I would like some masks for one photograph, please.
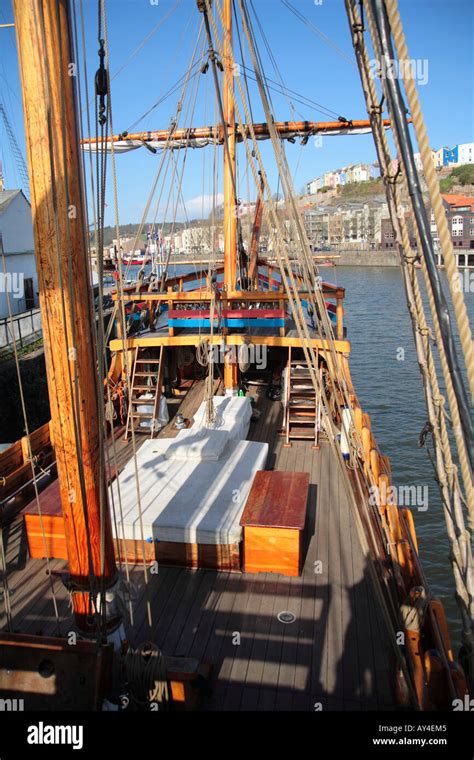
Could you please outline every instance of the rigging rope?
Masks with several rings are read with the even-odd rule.
[[[180,116],[182,112],[182,105],[191,79],[189,70],[187,76],[183,89],[182,94],[177,106],[175,115],[171,119],[169,131],[165,145],[165,149],[161,155],[160,161],[140,224],[139,228],[135,236],[134,245],[135,250],[142,231],[145,224],[149,209],[158,184],[165,161],[168,161],[165,172],[165,180],[167,175],[168,170],[171,159],[171,152],[166,149],[172,139],[174,131],[178,128]],[[130,261],[126,266],[125,273],[122,272],[122,266],[123,260],[122,251],[118,250],[119,274],[119,278],[121,282],[121,286],[118,290],[119,302],[115,304],[114,308],[110,317],[109,324],[105,338],[108,341],[113,327],[114,321],[120,309],[120,304],[124,294],[123,285],[123,281],[127,278],[131,265]],[[196,56],[201,30],[200,28],[197,42],[193,52],[191,63]],[[115,165],[115,152],[114,147],[111,143],[111,151],[114,157],[112,162],[113,168]],[[124,317],[123,338],[126,334],[126,318],[124,313]],[[120,249],[120,237],[117,237],[118,243]],[[118,225],[115,233],[119,232]]]
[[[282,4],[290,11],[326,44],[335,50],[340,57],[352,66],[354,66],[354,61],[343,51],[326,35],[317,28],[314,23],[305,17],[303,13],[297,9],[287,0],[281,0]]]
[[[472,398],[474,398],[474,346],[466,307],[463,295],[458,286],[459,282],[459,274],[447,222],[446,216],[442,202],[439,185],[434,168],[425,125],[414,78],[408,77],[402,66],[402,75],[419,148],[424,172],[440,239],[440,245],[443,252],[447,275],[454,311],[458,325],[460,341],[464,355],[465,362]],[[410,60],[396,0],[386,0],[386,7],[399,60]]]
[[[435,452],[437,479],[440,486],[448,534],[453,552],[452,559],[458,601],[463,622],[464,635],[470,638],[469,608],[472,603],[472,587],[470,547],[469,538],[464,527],[461,503],[462,496],[456,476],[456,469],[453,464],[446,426],[445,413],[439,388],[431,346],[430,332],[425,319],[423,304],[414,266],[415,257],[411,249],[406,221],[401,208],[398,185],[401,181],[405,187],[404,176],[396,169],[394,173],[386,136],[382,124],[382,109],[379,103],[371,73],[369,57],[363,35],[364,30],[355,0],[346,0],[346,8],[363,89],[373,129],[374,139],[381,170],[386,186],[388,204],[400,256],[400,262],[413,329],[419,364],[423,382]],[[370,7],[367,7],[367,19],[376,54],[380,54],[379,47]],[[442,341],[438,337],[438,346],[442,358],[443,350]],[[422,249],[418,236],[418,250]]]
[[[96,340],[97,360],[100,382],[104,377],[107,396],[107,409],[113,409],[110,386],[105,368],[108,360],[104,329],[103,296],[103,245],[100,251],[98,223],[96,212],[96,204],[93,200],[91,204],[93,215],[93,225],[98,271],[98,316],[97,320],[91,301],[91,322],[94,326],[94,332]],[[88,137],[92,137],[88,81],[83,0],[80,0],[80,9],[82,60],[85,89],[86,121]],[[106,443],[107,437],[107,431],[106,427],[107,415],[102,408],[103,398],[101,387],[99,382],[98,403],[99,407],[98,412],[103,432],[102,439],[108,473],[112,472],[110,453],[109,448]],[[115,439],[114,420],[112,415],[110,422],[112,441],[112,456],[113,470],[116,474],[119,471]],[[78,100],[80,115],[79,123],[81,138],[84,138],[83,119],[83,110],[81,92],[81,74],[79,69],[77,78],[78,86]],[[130,585],[131,580],[127,553],[122,551],[118,556],[119,570],[122,570],[122,555],[124,560],[127,584]],[[93,161],[92,154],[89,154],[89,175],[91,186],[91,198],[96,199],[95,189]],[[76,10],[75,2],[73,8],[74,34],[76,55],[78,59],[81,51],[78,40]],[[114,492],[109,490],[116,537],[119,538]],[[87,239],[89,266],[91,272],[93,271],[90,238],[89,234]],[[122,515],[122,507],[120,483],[117,483],[119,508]],[[129,595],[129,616],[133,622],[133,609],[131,599]],[[82,151],[83,174],[86,178],[85,156]],[[101,479],[104,483],[105,475],[104,468],[101,463]],[[88,202],[85,208],[87,221],[88,219]],[[87,184],[85,184],[85,194],[87,199]],[[103,241],[103,228],[100,235]],[[102,599],[105,598],[102,587]],[[125,545],[123,537],[123,548]]]
[[[421,250],[426,267],[439,320],[443,345],[459,408],[461,424],[471,464],[474,456],[474,438],[473,425],[467,396],[457,358],[450,316],[436,265],[430,226],[421,193],[421,189],[415,164],[405,107],[399,80],[395,76],[393,65],[394,54],[390,33],[390,27],[382,0],[371,0],[370,6],[383,64],[387,75],[383,78],[385,91],[391,114],[393,128],[406,174],[406,178],[412,210],[421,243]],[[462,338],[462,344],[467,356],[474,360],[472,339],[463,297],[457,287],[455,311],[456,315],[465,318],[464,322],[458,324]],[[449,250],[454,271],[448,270],[448,281],[450,290],[455,289],[459,281],[454,282],[449,279],[457,271],[451,246]],[[474,395],[474,366],[470,367],[469,374]],[[421,111],[416,120],[420,129]],[[438,187],[438,202],[441,204]],[[465,345],[468,337],[469,346]]]
[[[260,162],[260,170],[266,186],[269,199],[269,208],[274,226],[279,232],[275,239],[283,283],[288,294],[293,317],[300,337],[313,384],[321,399],[323,410],[323,423],[327,429],[330,444],[334,449],[343,472],[347,491],[353,505],[356,523],[365,555],[370,559],[369,566],[371,573],[375,575],[376,571],[372,564],[372,552],[370,544],[379,546],[379,556],[384,553],[384,545],[381,535],[382,528],[380,519],[374,512],[373,517],[374,523],[370,522],[368,528],[370,538],[366,538],[353,491],[347,477],[343,460],[335,441],[337,433],[322,389],[319,385],[319,373],[315,371],[317,362],[303,314],[302,305],[288,256],[288,251],[284,248],[285,237],[269,191],[268,183],[252,125],[249,124],[250,137],[253,143],[253,149]],[[284,157],[279,152],[281,143],[275,131],[258,70],[258,62],[252,52],[253,63],[257,76],[275,153],[277,158],[287,201],[293,209],[296,225],[302,244],[301,252],[305,263],[305,279],[308,284],[315,283],[314,265],[309,253],[309,244],[301,224],[288,181],[288,174],[284,166]],[[317,287],[309,288],[310,300],[314,301],[312,293],[321,304],[319,319],[327,324],[326,331],[320,333],[326,336],[327,346],[333,359],[330,363],[327,355],[328,365],[333,373],[339,373],[340,390],[346,392],[348,397],[344,374],[339,372],[337,358],[332,337],[332,331],[323,298]],[[385,596],[374,577],[374,583],[387,624],[393,635],[392,639],[395,643],[393,620],[397,620],[395,626],[399,625],[399,610],[394,609],[390,592]],[[406,663],[394,642],[394,650],[402,670],[405,674],[413,702],[417,703],[406,668]],[[246,14],[241,0],[238,1],[245,23],[245,29],[251,52],[253,48],[253,42],[248,30],[248,24],[245,18]],[[249,116],[244,93],[237,77],[237,84],[244,109],[248,121]],[[217,40],[218,36],[210,11],[210,0],[205,0],[208,14]],[[247,142],[243,134],[245,147],[250,161],[253,153],[248,147]],[[215,4],[225,33],[220,4]],[[364,498],[359,479],[357,483],[360,493],[360,499]],[[241,123],[238,106],[236,102],[236,113]],[[387,604],[392,606],[392,613],[388,610]],[[386,585],[387,581],[383,576],[382,583]],[[377,526],[377,535],[372,532]],[[255,175],[256,186],[259,180]]]
[[[8,574],[8,568],[5,550],[3,534],[3,524],[0,527],[0,557],[2,574],[3,596],[3,600],[5,609],[5,613],[7,621],[7,627],[10,633],[14,631],[13,623],[13,617],[9,585]]]
[[[140,483],[138,471],[137,454],[134,426],[131,426],[132,451],[139,517],[140,538],[142,550],[142,562],[148,625],[152,629],[153,621],[149,591],[148,569],[146,563],[146,546],[144,533]],[[117,240],[120,241],[120,229],[118,203],[118,191],[114,148],[112,143],[111,156],[115,221]],[[121,323],[122,339],[126,341],[126,326],[125,303],[123,299],[122,257],[119,252],[118,262],[119,266],[118,290],[120,297],[119,303],[121,307],[119,311]],[[104,0],[98,0],[99,12],[103,19],[104,37],[105,61],[107,69],[109,69],[109,56],[106,12]],[[107,77],[107,116],[111,134],[113,134],[113,120],[110,81]],[[122,354],[124,359],[127,387],[131,388],[131,375],[129,363],[129,354],[124,342]]]
[[[127,59],[112,75],[111,80],[112,81],[120,74],[139,53],[149,41],[175,12],[181,4],[182,0],[177,0],[176,2],[158,22],[147,34],[139,45],[135,48]]]
[[[338,112],[328,108],[306,96],[301,94],[285,85],[281,85],[274,80],[266,76],[267,85],[268,89],[275,92],[286,96],[292,100],[305,106],[309,106],[315,110],[327,116],[336,121],[340,120]],[[256,78],[253,74],[253,69],[240,63],[239,64],[244,70],[245,76],[255,82],[257,82]]]
[[[198,60],[189,68],[186,71],[168,91],[150,107],[147,111],[128,127],[124,134],[131,133],[137,126],[144,119],[158,107],[179,90],[183,84],[183,82],[189,81],[200,75],[201,71],[196,67],[200,66],[205,56]],[[190,74],[194,71],[193,75]],[[195,72],[194,69],[198,69]]]
[[[152,642],[147,642],[142,644],[136,649],[129,648],[125,657],[125,667],[133,704],[139,708],[150,710],[150,703],[157,705],[159,711],[167,710],[170,699],[165,660],[159,648]]]

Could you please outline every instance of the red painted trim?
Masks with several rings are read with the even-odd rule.
[[[247,310],[223,310],[222,315],[225,318],[245,319],[262,318],[279,318],[284,319],[286,315],[284,310],[260,309],[249,309]],[[168,310],[168,319],[184,319],[189,318],[200,319],[210,319],[210,310],[174,310]],[[217,313],[215,310],[214,314],[217,318]]]

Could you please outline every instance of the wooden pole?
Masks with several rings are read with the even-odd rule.
[[[350,134],[356,134],[361,131],[365,132],[371,129],[371,122],[367,120],[355,120],[348,123],[342,122],[291,121],[275,122],[273,126],[280,137],[284,138],[290,136],[300,137],[313,135],[338,133],[342,130]],[[174,130],[172,136],[172,141],[203,139],[212,139],[222,144],[224,140],[222,126],[206,126],[202,127],[193,127]],[[166,142],[170,141],[170,129],[164,129],[123,134],[116,134],[107,138],[107,143],[114,142],[141,141]],[[256,136],[262,139],[270,139],[270,131],[267,123],[255,123],[252,128]],[[236,125],[236,140],[241,143],[244,135],[250,139],[251,135],[250,125]],[[93,145],[102,142],[101,138],[83,138],[82,145]],[[384,128],[389,128],[392,122],[386,118],[383,122]]]
[[[223,9],[224,25],[227,32],[224,42],[224,89],[223,106],[228,135],[228,151],[224,149],[224,288],[230,292],[235,290],[236,284],[237,256],[237,199],[235,193],[236,171],[236,145],[234,93],[234,73],[232,61],[232,0],[223,0]],[[226,389],[235,389],[238,383],[236,362],[232,362],[230,355],[226,354],[224,369],[224,384]]]
[[[36,259],[52,425],[71,579],[77,591],[72,595],[77,626],[83,630],[91,630],[90,576],[104,577],[107,588],[114,582],[116,574],[112,534],[105,481],[100,478],[99,451],[98,389],[91,317],[91,292],[87,260],[86,225],[77,122],[76,84],[71,37],[69,0],[14,0],[17,43],[21,77]],[[102,495],[103,517],[100,509]]]

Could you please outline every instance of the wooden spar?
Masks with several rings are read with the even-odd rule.
[[[294,135],[309,136],[321,133],[329,134],[343,130],[355,132],[359,130],[371,129],[371,122],[367,120],[354,120],[347,122],[342,121],[328,122],[302,121],[292,121],[276,122],[274,126],[277,132],[282,137]],[[201,127],[177,129],[173,132],[171,139],[174,141],[204,139],[216,140],[222,144],[224,140],[224,135],[222,127],[217,126],[205,126]],[[117,134],[107,138],[107,142],[135,141],[154,142],[167,142],[170,138],[170,130],[161,130],[122,134]],[[264,123],[255,123],[253,127],[257,138],[269,139],[270,135],[268,125]],[[251,137],[250,126],[236,124],[236,141],[241,142],[244,136]],[[83,138],[82,145],[94,145],[101,142],[101,138]],[[385,119],[382,124],[387,128],[391,126],[390,119]]]
[[[258,260],[259,244],[263,211],[263,205],[264,183],[263,177],[260,177],[260,192],[257,199],[256,205],[254,222],[251,239],[248,275],[249,280],[254,286],[256,279],[257,290],[258,288]]]
[[[224,86],[223,101],[224,117],[226,122],[228,142],[228,149],[224,150],[224,286],[227,291],[234,291],[236,287],[237,257],[237,209],[236,186],[236,146],[235,123],[234,84],[234,74],[232,62],[232,0],[223,0],[223,21],[225,29],[223,69],[224,67]],[[226,389],[235,389],[238,383],[237,368],[236,362],[230,362],[230,357],[226,355],[224,366],[224,384]]]
[[[17,43],[21,77],[33,223],[50,406],[71,581],[77,590],[73,595],[75,619],[79,629],[90,630],[90,572],[99,579],[103,575],[106,586],[110,586],[116,575],[112,535],[105,482],[100,479],[98,400],[96,365],[91,318],[91,296],[87,258],[86,227],[78,133],[75,77],[70,75],[73,57],[69,0],[14,0]],[[99,512],[102,495],[103,521]],[[101,527],[103,531],[103,553],[101,549]],[[76,426],[73,412],[76,408],[77,413]]]

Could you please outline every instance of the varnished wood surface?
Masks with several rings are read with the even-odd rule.
[[[303,530],[305,526],[309,484],[309,474],[297,472],[261,471],[256,473],[253,485],[248,498],[240,524],[246,527],[271,527]]]
[[[146,541],[126,539],[115,540],[116,555],[124,562],[139,564],[143,562],[143,556],[149,562],[157,561],[167,566],[172,566],[194,568],[203,568],[236,572],[241,572],[240,543],[230,544],[205,544],[185,543],[161,541],[150,543]]]
[[[70,5],[66,3],[57,4],[54,0],[14,0],[15,26],[26,132],[26,149],[28,161],[35,254],[51,415],[51,426],[58,472],[71,577],[78,588],[88,589],[90,568],[98,575],[101,571],[107,582],[113,581],[116,572],[111,524],[108,513],[102,518],[102,493],[104,486],[100,478],[98,390],[92,320],[92,296],[87,255],[87,232],[78,129],[76,78],[69,75],[73,44],[71,38],[72,21]],[[77,624],[87,631],[88,595],[76,593],[73,597]]]
[[[276,433],[281,424],[281,404],[261,398],[256,406],[264,412],[257,423],[252,423],[250,438],[271,443],[268,465],[286,472],[303,471],[310,475],[308,507],[308,539],[302,576],[290,578],[271,573],[243,574],[160,566],[158,575],[150,574],[146,591],[142,567],[129,567],[137,598],[133,601],[133,625],[127,622],[128,634],[133,645],[148,639],[156,641],[166,655],[195,657],[213,665],[211,681],[212,693],[202,706],[208,710],[360,710],[393,708],[390,667],[391,655],[384,623],[375,602],[374,594],[349,507],[331,450],[323,441],[320,451],[313,451],[309,443],[297,440],[290,449],[284,448]],[[52,595],[44,561],[27,559],[24,531],[20,520],[5,529],[14,628],[29,633],[57,634]],[[67,593],[58,574],[65,569],[65,563],[52,561],[53,581],[63,636],[69,629],[70,623]],[[277,616],[286,610],[295,614],[295,623],[283,624]],[[145,600],[149,599],[152,612],[152,627],[148,625]],[[6,621],[2,602],[0,624],[4,629]]]
[[[54,480],[39,494],[38,499],[35,498],[30,501],[22,511],[22,514],[35,515],[39,515],[41,511],[42,516],[62,516],[62,510],[61,505],[59,484],[58,480]]]
[[[245,527],[243,544],[244,566],[245,573],[263,573],[268,572],[280,574],[291,577],[300,575],[301,571],[303,548],[303,537],[301,531],[292,529],[283,529],[271,527]]]

